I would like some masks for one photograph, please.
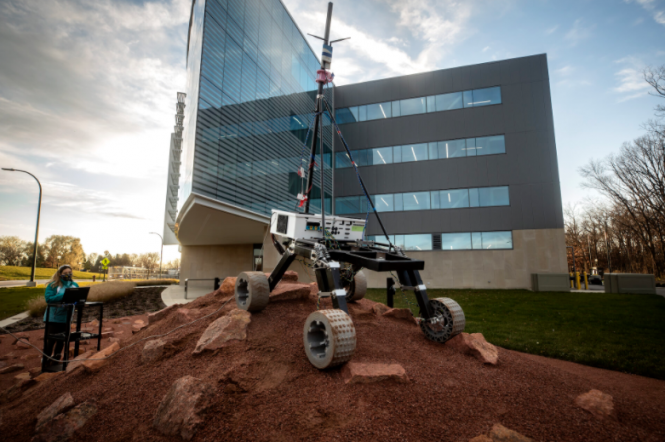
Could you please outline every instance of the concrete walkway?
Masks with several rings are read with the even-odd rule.
[[[188,290],[187,297],[185,300],[185,290],[184,286],[178,285],[169,285],[161,294],[162,300],[167,307],[176,304],[185,304],[190,302],[213,291],[210,287],[189,287]]]
[[[28,280],[10,280],[8,281],[0,281],[0,288],[11,287],[19,287],[26,286],[26,284],[30,281]],[[48,278],[43,280],[36,280],[35,282],[38,284],[44,284],[48,282]]]
[[[24,311],[26,312],[23,312],[13,316],[0,321],[0,327],[6,327],[26,318],[30,316],[29,315],[28,311]]]

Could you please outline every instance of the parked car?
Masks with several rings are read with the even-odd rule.
[[[601,277],[598,275],[589,275],[588,278],[589,285],[603,285],[603,281]]]

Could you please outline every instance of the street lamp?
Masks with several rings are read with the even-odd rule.
[[[160,237],[161,241],[161,245],[160,264],[160,279],[162,276],[162,266],[163,248],[163,236],[155,232],[150,232],[150,234],[154,234]]]
[[[40,220],[40,216],[42,193],[42,187],[40,181],[32,174],[26,171],[9,168],[2,168],[2,170],[16,172],[22,172],[27,174],[33,177],[37,181],[39,188],[39,196],[37,217],[36,226],[36,230],[33,251],[33,261],[30,280],[25,286],[32,287],[36,286],[35,278],[37,255],[38,241],[38,237]]]

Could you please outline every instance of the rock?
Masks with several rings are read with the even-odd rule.
[[[13,345],[16,345],[18,341],[19,342],[20,342],[17,338],[19,338],[24,339],[29,341],[30,340],[30,336],[25,332],[20,332],[18,333],[14,333],[14,335],[16,338],[13,338]]]
[[[0,369],[0,375],[14,372],[22,370],[25,368],[23,364],[16,364]]]
[[[86,324],[86,326],[91,327],[98,327],[99,325],[99,321],[96,319],[95,319],[90,322]]]
[[[63,372],[61,371],[59,372],[55,372],[51,373],[49,372],[45,372],[41,374],[34,378],[34,381],[39,382],[46,382],[62,374]]]
[[[18,381],[23,381],[32,379],[32,378],[29,372],[23,372],[13,377]]]
[[[215,297],[219,297],[226,298],[230,296],[235,296],[235,286],[237,278],[235,277],[226,277],[220,287],[214,294]]]
[[[119,343],[113,343],[113,344],[97,353],[92,355],[90,359],[98,359],[100,360],[91,360],[83,361],[82,365],[86,371],[92,373],[96,372],[108,362],[108,359],[102,359],[100,358],[105,358],[120,349]]]
[[[176,321],[182,324],[191,322],[203,316],[203,313],[198,309],[194,309],[180,308],[176,310],[175,315]]]
[[[0,361],[6,361],[12,359],[16,357],[13,352],[10,352],[10,353],[0,356]]]
[[[493,440],[486,435],[483,434],[475,437],[469,440],[469,442],[493,442]]]
[[[246,331],[248,325],[251,321],[251,313],[244,310],[235,309],[211,323],[202,335],[198,342],[193,354],[198,354],[206,350],[215,350],[229,345],[236,341],[245,340],[247,336]]]
[[[113,327],[103,327],[103,332],[112,332],[114,331]]]
[[[409,322],[415,324],[415,319],[411,311],[408,309],[388,308],[388,310],[383,313],[382,312],[382,316],[395,319],[404,320]]]
[[[179,304],[174,304],[163,309],[153,313],[148,313],[148,324],[152,324],[163,319],[165,317],[172,311],[182,306]]]
[[[294,271],[286,271],[284,275],[283,276],[281,281],[286,282],[298,282],[298,273]],[[269,273],[268,276],[269,278]]]
[[[120,341],[120,339],[115,337],[110,337],[109,340],[109,342],[114,343],[119,343]]]
[[[498,362],[498,349],[493,345],[487,342],[481,333],[468,334],[466,333],[460,333],[445,343],[446,347],[451,348],[464,354],[470,355],[475,357],[482,362],[486,364],[496,365]]]
[[[593,389],[588,392],[580,395],[575,400],[575,404],[579,407],[589,412],[596,417],[601,419],[607,417],[614,417],[614,412],[613,397],[598,390]]]
[[[101,337],[102,339],[114,337],[114,332],[112,331],[108,332],[103,332],[101,335]]]
[[[159,339],[147,341],[142,351],[141,360],[142,363],[147,363],[155,361],[159,359],[163,354],[166,341]]]
[[[533,442],[533,440],[519,433],[509,429],[499,424],[495,424],[489,434],[489,440],[496,442]]]
[[[310,295],[317,295],[319,291],[318,286],[316,282],[313,282],[309,284],[310,288]]]
[[[387,380],[394,380],[401,383],[405,383],[409,381],[405,371],[401,365],[397,364],[363,363],[349,362],[342,368],[342,376],[345,380],[345,384],[369,383]]]
[[[146,324],[142,321],[140,322],[136,322],[133,324],[132,325],[132,333],[135,334],[139,332],[144,328],[146,327]]]
[[[378,315],[382,315],[391,309],[385,305],[380,303],[375,303],[372,307],[373,312]]]
[[[36,431],[39,431],[39,428],[50,421],[55,417],[60,414],[66,412],[74,406],[74,400],[69,392],[61,396],[56,401],[46,408],[40,412],[37,418]]]
[[[83,353],[78,356],[71,362],[67,364],[66,373],[69,373],[73,371],[82,365],[84,361],[83,360],[91,357],[95,354],[95,350],[90,350]]]
[[[29,349],[33,348],[31,345],[24,341],[19,341],[15,344],[14,348],[21,350]]]
[[[173,436],[179,434],[183,439],[188,440],[192,438],[203,423],[207,409],[212,404],[215,394],[215,389],[212,385],[191,376],[185,376],[174,383],[159,405],[154,417],[153,424],[154,428],[166,435]]]
[[[31,378],[34,378],[40,375],[41,373],[41,367],[36,367],[29,370],[30,375],[31,373]]]
[[[308,299],[310,295],[310,288],[309,284],[299,283],[279,283],[274,290],[270,293],[269,298],[270,302],[297,300]]]
[[[77,430],[84,426],[88,419],[98,412],[95,402],[89,401],[80,404],[70,410],[66,413],[58,415],[40,427],[32,442],[48,442],[65,441],[71,438]]]
[[[27,354],[20,357],[20,360],[28,360],[41,358],[39,354],[31,353],[29,354]]]
[[[33,378],[29,380],[20,381],[16,383],[11,387],[4,392],[0,397],[0,404],[12,401],[20,396],[26,390],[32,386],[36,384],[36,382]]]

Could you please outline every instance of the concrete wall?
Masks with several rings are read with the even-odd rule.
[[[223,245],[201,246],[182,246],[181,257],[180,285],[184,285],[185,279],[213,278],[217,277],[224,278],[228,276],[237,276],[241,271],[252,271],[252,244],[246,244],[242,245]]]

